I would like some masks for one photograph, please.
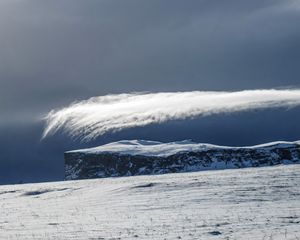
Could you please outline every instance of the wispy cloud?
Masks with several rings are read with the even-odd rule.
[[[43,134],[43,138],[53,134],[60,130],[72,137],[81,139],[87,141],[95,138],[109,132],[113,132],[135,127],[144,126],[155,123],[161,123],[172,120],[176,120],[206,116],[214,114],[227,113],[257,109],[281,107],[291,107],[300,106],[300,90],[296,89],[282,90],[269,89],[271,90],[249,90],[233,92],[200,91],[182,92],[140,93],[109,95],[96,97],[83,101],[73,103],[69,106],[58,110],[52,110],[45,118],[46,122],[46,126]]]

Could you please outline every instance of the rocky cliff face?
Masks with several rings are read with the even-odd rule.
[[[65,180],[125,176],[156,174],[195,171],[215,169],[240,168],[250,167],[269,166],[280,164],[300,163],[300,142],[277,142],[249,147],[227,147],[205,144],[200,144],[187,141],[168,143],[164,143],[148,141],[135,140],[131,141],[122,141],[105,145],[95,148],[65,152]]]

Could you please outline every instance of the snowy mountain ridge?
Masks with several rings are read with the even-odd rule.
[[[262,144],[258,145],[241,147],[223,146],[204,143],[196,143],[191,140],[187,140],[164,143],[156,141],[142,140],[123,140],[115,142],[92,148],[75,150],[66,152],[67,153],[85,153],[89,154],[112,153],[116,153],[124,155],[133,155],[156,156],[169,156],[181,152],[198,151],[202,151],[212,149],[244,149],[267,148],[287,148],[296,145],[300,145],[300,141],[291,142],[283,141],[279,141]]]
[[[282,164],[300,163],[300,141],[290,142],[275,142],[247,147],[231,147],[208,144],[195,143],[189,140],[167,143],[163,143],[154,141],[138,140],[124,140],[92,148],[65,152],[65,180],[126,176],[172,173],[219,169],[254,167],[267,166]]]

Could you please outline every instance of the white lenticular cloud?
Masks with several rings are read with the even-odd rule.
[[[52,110],[45,118],[46,122],[46,126],[43,134],[43,138],[53,134],[60,130],[72,137],[81,139],[87,141],[95,138],[109,132],[113,132],[135,127],[144,126],[155,123],[161,123],[172,120],[176,120],[206,116],[214,114],[227,113],[257,109],[281,107],[291,107],[300,106],[300,90],[296,89],[292,90],[272,90],[251,90],[232,92],[218,92],[212,91],[206,92],[202,91],[180,92],[142,93],[137,93],[110,95],[95,97],[84,101],[76,102],[67,107],[57,110]]]

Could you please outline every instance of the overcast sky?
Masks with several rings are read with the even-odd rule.
[[[80,146],[80,143],[65,140],[63,135],[40,142],[43,126],[39,118],[53,108],[61,107],[74,101],[107,94],[140,91],[160,92],[165,91],[218,90],[240,90],[247,89],[300,87],[300,0],[254,0],[250,1],[232,0],[225,1],[209,0],[182,1],[170,0],[132,1],[96,0],[44,0],[0,0],[0,141],[1,145],[0,166],[0,183],[23,181],[58,180],[63,177],[63,151]],[[295,140],[300,133],[299,120],[300,110],[296,108],[291,110],[264,111],[191,120],[132,130],[98,139],[98,144],[123,138],[149,137],[153,140],[175,140],[188,137],[201,141],[226,144],[249,144],[272,140]],[[274,124],[275,119],[279,119],[286,124]],[[243,131],[247,136],[237,133]]]

